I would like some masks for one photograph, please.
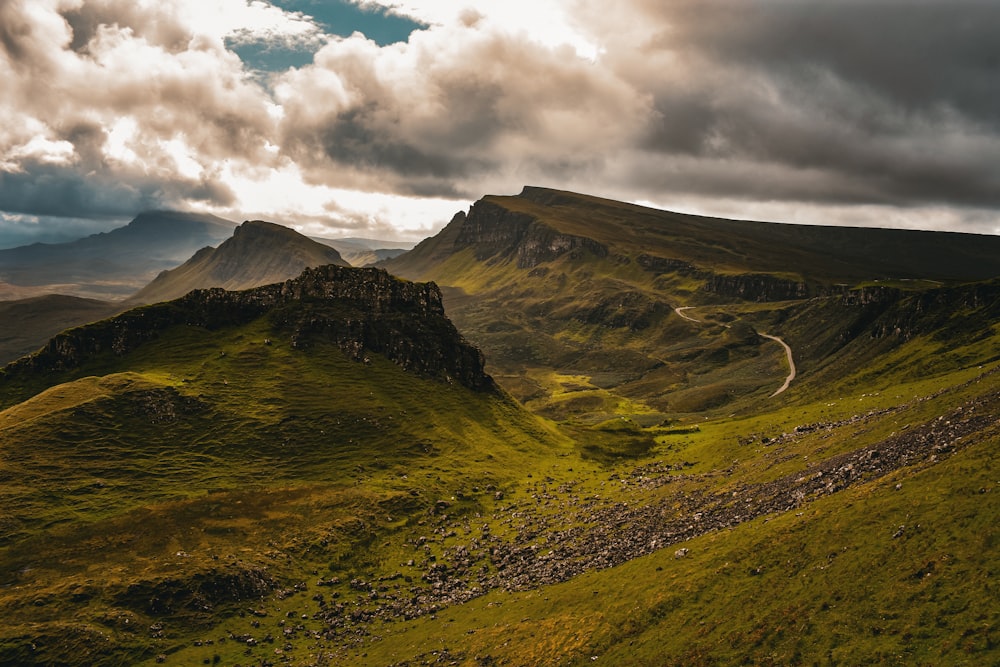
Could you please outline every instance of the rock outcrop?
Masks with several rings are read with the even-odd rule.
[[[705,290],[724,297],[756,302],[772,302],[807,298],[814,293],[806,283],[781,278],[767,274],[742,274],[736,275],[714,274],[707,278],[704,286]]]
[[[853,322],[840,334],[843,341],[863,336],[875,339],[891,339],[908,340],[918,335],[933,334],[936,338],[954,342],[960,339],[970,340],[986,334],[1000,313],[1000,281],[994,280],[974,284],[950,286],[911,292],[894,287],[877,285],[845,290],[836,297],[839,304],[855,312]]]
[[[275,331],[282,332],[296,349],[303,349],[320,340],[331,341],[355,361],[363,361],[371,354],[380,354],[409,371],[447,381],[454,381],[476,390],[492,390],[494,381],[484,372],[483,353],[465,341],[445,315],[440,290],[434,283],[415,283],[399,279],[380,269],[355,269],[331,265],[305,270],[298,278],[243,291],[227,291],[220,288],[196,290],[176,300],[133,309],[116,317],[60,333],[39,351],[10,364],[2,372],[10,378],[25,373],[70,371],[99,355],[123,356],[170,328],[178,325],[202,327],[210,330],[244,324],[267,314]]]
[[[609,253],[606,247],[591,239],[559,232],[529,214],[511,210],[486,199],[475,202],[463,221],[455,242],[455,249],[474,248],[477,259],[481,261],[493,258],[515,259],[519,268],[532,268],[541,263],[553,260],[569,252],[584,250],[598,257],[605,257]]]

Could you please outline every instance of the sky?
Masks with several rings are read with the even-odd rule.
[[[316,235],[416,240],[437,232],[453,215],[486,194],[516,194],[525,184],[560,188],[697,214],[789,222],[1000,233],[1000,2],[960,0],[618,0],[499,0],[487,2],[417,0],[0,0],[0,247],[73,238],[119,226],[142,210],[170,208],[214,213],[233,220],[267,219]]]

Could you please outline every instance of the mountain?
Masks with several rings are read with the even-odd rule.
[[[516,197],[487,196],[456,217],[439,234],[381,266],[403,277],[436,281],[444,290],[449,313],[463,333],[486,353],[492,373],[505,388],[537,412],[558,419],[604,420],[622,413],[649,423],[712,411],[756,410],[780,386],[786,364],[782,348],[761,333],[777,335],[793,345],[799,378],[793,389],[800,391],[813,369],[847,363],[838,373],[866,363],[862,348],[895,343],[888,311],[904,309],[914,293],[935,289],[943,305],[951,285],[1000,276],[1000,237],[896,230],[804,226],[725,220],[683,215],[572,193],[529,187]],[[940,315],[958,314],[941,304]]]
[[[297,276],[306,267],[330,264],[345,265],[336,251],[312,241],[283,226],[257,221],[244,223],[217,248],[207,247],[200,249],[181,266],[163,272],[136,294],[124,301],[101,302],[74,297],[54,295],[0,303],[0,314],[8,315],[0,319],[0,363],[6,363],[35,350],[60,331],[118,313],[132,306],[175,298],[195,289],[216,286],[232,289],[243,289],[284,280]]]
[[[10,301],[0,301],[0,319],[5,325],[0,327],[0,364],[5,364],[36,350],[41,344],[60,332],[81,323],[101,319],[116,312],[116,304],[109,302],[62,295],[46,295],[27,299]]]
[[[336,250],[312,240],[282,225],[261,221],[247,221],[237,227],[232,236],[216,248],[204,247],[178,267],[165,271],[125,302],[131,304],[152,303],[176,298],[191,290],[210,287],[238,290],[286,280],[298,275],[306,268],[330,264],[348,266]]]
[[[935,280],[984,280],[1000,275],[1000,236],[888,229],[816,226],[730,220],[675,213],[576,193],[528,186],[517,196],[486,196],[472,206],[468,214],[461,213],[436,237],[425,241],[392,266],[405,273],[419,272],[430,259],[472,247],[478,259],[513,260],[523,269],[574,250],[590,249],[594,254],[641,258],[644,263],[674,261],[726,275],[754,272],[789,276],[807,284],[840,281],[920,279]],[[658,255],[646,257],[647,251]]]
[[[365,266],[396,257],[413,248],[414,243],[360,238],[346,238],[334,239],[314,237],[313,240],[335,248],[348,263],[354,266]]]
[[[125,297],[146,284],[162,270],[176,266],[202,247],[215,245],[231,235],[234,224],[217,216],[169,211],[154,211],[140,214],[126,226],[67,243],[51,244],[38,243],[21,247],[0,250],[0,280],[21,288],[103,299],[113,299]]]

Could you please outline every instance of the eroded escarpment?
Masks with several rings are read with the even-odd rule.
[[[457,249],[469,247],[474,248],[477,259],[482,261],[492,258],[514,259],[519,268],[532,268],[570,252],[584,250],[598,257],[608,256],[608,249],[600,243],[588,238],[559,232],[531,215],[506,208],[486,199],[475,202],[464,220],[454,244]]]

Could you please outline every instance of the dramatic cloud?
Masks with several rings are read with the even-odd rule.
[[[0,205],[8,221],[50,216],[121,219],[149,207],[194,208],[236,218],[267,217],[328,234],[374,230],[412,237],[430,232],[471,200],[489,192],[516,193],[524,183],[562,187],[700,213],[818,223],[879,224],[1000,233],[1000,45],[1000,4],[984,2],[851,2],[695,0],[515,0],[487,5],[426,0],[349,0],[316,7],[304,0],[5,0],[0,6]]]

